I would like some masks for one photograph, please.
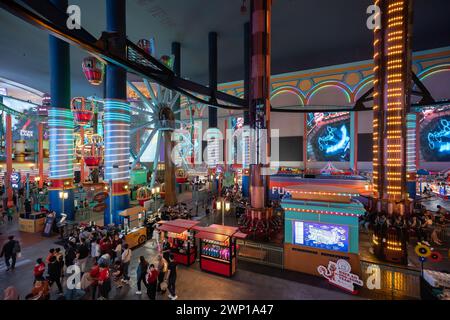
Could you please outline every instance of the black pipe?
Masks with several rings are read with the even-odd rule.
[[[247,107],[247,111],[244,111],[244,125],[250,125],[250,117],[248,109],[249,105],[250,75],[250,58],[251,60],[250,53],[250,23],[246,22],[244,25],[244,98]]]
[[[217,85],[218,79],[217,80],[218,68],[218,61],[217,38],[217,32],[210,32],[209,35],[209,87],[211,91],[210,102],[215,103],[217,102],[216,93],[217,89]],[[209,128],[218,128],[217,113],[217,109],[209,107]]]
[[[174,62],[173,71],[176,76],[180,76],[181,72],[181,46],[179,42],[173,42],[172,45],[172,54],[174,57]],[[173,111],[178,111],[180,108],[180,103],[181,99],[179,97],[178,99],[174,106]],[[181,119],[181,113],[177,113],[176,112],[175,117],[176,121]]]

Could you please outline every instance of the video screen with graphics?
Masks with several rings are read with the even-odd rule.
[[[308,161],[321,161],[325,162],[330,161],[345,162],[350,160],[350,145],[351,141],[350,136],[350,114],[347,112],[341,112],[339,113],[309,113],[307,116],[307,153]]]
[[[429,162],[446,162],[450,161],[450,106],[443,106],[443,107],[424,109],[422,112],[422,116],[420,120],[420,146],[421,160]]]
[[[348,226],[330,224],[316,223],[300,221],[294,221],[294,244],[335,251],[348,252],[349,248],[349,230]]]

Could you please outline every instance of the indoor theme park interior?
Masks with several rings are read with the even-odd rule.
[[[176,299],[168,307],[181,306],[175,314],[225,314],[268,315],[279,300],[450,300],[450,0],[322,0],[314,1],[240,0],[218,1],[194,0],[0,0],[0,300],[154,300],[158,303]],[[192,309],[185,301],[260,301],[255,304]]]

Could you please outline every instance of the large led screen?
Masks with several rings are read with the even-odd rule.
[[[422,116],[420,120],[420,146],[421,160],[429,162],[446,162],[450,161],[450,106],[446,106],[430,109],[426,109],[422,111]]]
[[[302,221],[294,221],[294,244],[335,251],[348,252],[349,248],[349,230],[348,226],[330,224],[306,222]]]
[[[340,113],[309,113],[307,117],[307,143],[308,141],[307,150],[308,161],[321,161],[326,162],[330,161],[345,162],[350,160],[350,145],[351,141],[350,136],[350,114],[347,112],[342,112]]]

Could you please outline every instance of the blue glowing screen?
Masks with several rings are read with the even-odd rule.
[[[320,223],[315,223],[300,221],[294,221],[294,243],[300,245],[335,251],[348,252],[349,248],[349,226],[328,224]]]
[[[344,162],[350,160],[350,145],[351,141],[350,134],[350,118],[348,113],[317,113],[313,114],[308,114],[308,119],[307,123],[308,131],[308,142],[307,153],[309,161],[340,161]]]
[[[450,115],[445,115],[441,116],[436,113],[435,112],[434,117],[425,117],[421,126],[420,143],[421,154],[424,161],[437,162],[445,162],[450,161]]]

